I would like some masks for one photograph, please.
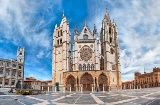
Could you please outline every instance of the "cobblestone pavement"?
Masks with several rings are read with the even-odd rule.
[[[92,92],[94,93],[86,92],[82,92],[84,93],[78,92],[64,92],[66,93],[60,92],[48,92],[47,94],[39,95],[20,95],[10,94],[6,93],[6,95],[1,94],[0,97],[0,105],[57,105],[78,104],[100,105],[160,105],[160,89],[159,87],[157,88],[142,89],[134,90],[123,90],[119,91],[103,92]],[[2,92],[1,89],[0,91]]]

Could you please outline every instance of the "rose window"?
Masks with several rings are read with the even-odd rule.
[[[81,48],[80,53],[80,58],[85,61],[86,61],[90,60],[92,56],[92,52],[93,52],[91,48],[89,46],[85,46]]]

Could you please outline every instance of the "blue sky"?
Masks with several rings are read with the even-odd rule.
[[[63,11],[70,25],[70,29],[72,36],[75,25],[77,27],[80,33],[85,20],[90,29],[93,30],[93,25],[96,24],[99,33],[101,26],[106,9],[106,7],[109,12],[111,19],[115,21],[118,27],[120,49],[121,59],[121,63],[122,81],[132,80],[134,77],[134,72],[138,71],[143,73],[145,66],[146,72],[151,72],[153,67],[160,67],[160,40],[159,42],[160,36],[160,1],[158,0],[139,0],[13,0],[1,0],[0,3],[0,58],[11,59],[16,59],[16,53],[18,47],[24,47],[26,52],[25,67],[25,76],[32,76],[38,79],[43,80],[48,80],[52,78],[51,61],[52,63],[52,40],[53,32],[55,24],[60,24]]]

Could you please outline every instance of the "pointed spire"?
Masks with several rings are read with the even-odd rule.
[[[96,25],[94,23],[94,28],[93,33],[97,33]]]
[[[57,23],[55,26],[56,29],[57,25]]]
[[[63,9],[62,20],[64,17],[64,11]]]
[[[84,20],[84,26],[86,26],[86,20]]]
[[[145,66],[144,69],[144,75],[146,73],[145,70]]]
[[[110,22],[110,18],[108,10],[106,10],[106,15],[105,13],[104,20],[105,18],[107,22]]]
[[[74,34],[75,35],[79,34],[78,33],[77,27],[75,25]]]

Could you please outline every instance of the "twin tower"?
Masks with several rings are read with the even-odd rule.
[[[117,27],[115,22],[111,22],[110,17],[108,12],[107,10],[103,20],[102,21],[102,27],[100,31],[100,40],[97,40],[98,34],[95,24],[94,28],[92,33],[86,24],[86,22],[84,25],[81,32],[79,34],[76,28],[74,31],[74,40],[71,44],[71,34],[69,30],[69,23],[68,23],[66,18],[63,14],[61,23],[59,27],[56,24],[54,29],[53,38],[53,42],[52,65],[52,85],[56,87],[57,90],[64,91],[93,91],[97,90],[101,91],[105,91],[117,89],[121,89],[121,77],[120,62],[120,58],[118,40],[118,32]],[[72,47],[72,52],[71,49],[71,45]]]

